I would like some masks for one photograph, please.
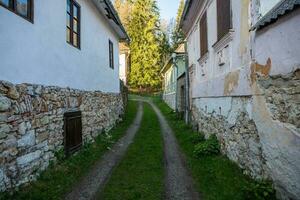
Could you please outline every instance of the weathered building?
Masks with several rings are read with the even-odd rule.
[[[163,99],[173,110],[177,110],[183,106],[177,104],[181,103],[177,100],[181,100],[183,95],[181,91],[181,89],[182,85],[180,83],[180,87],[178,91],[178,83],[177,79],[183,75],[185,71],[185,62],[184,45],[180,45],[178,48],[167,61],[164,67],[162,68],[161,73],[163,77]]]
[[[300,23],[300,11],[299,7],[300,1],[294,0],[273,1],[253,0],[241,0],[237,1],[227,0],[187,0],[181,22],[181,26],[186,35],[190,71],[191,97],[191,111],[193,124],[207,136],[215,133],[221,143],[223,153],[238,164],[247,174],[259,179],[272,179],[281,199],[299,199],[300,195],[300,135],[299,131],[300,111]]]
[[[128,37],[110,1],[58,0],[45,1],[21,0],[0,1],[0,191],[16,187],[35,179],[39,173],[47,168],[50,161],[55,160],[55,153],[62,150],[69,154],[79,149],[82,144],[94,141],[95,137],[114,126],[124,111],[119,78],[119,41],[127,40]]]
[[[130,50],[128,46],[124,43],[120,43],[120,47],[119,62],[119,74],[120,80],[122,80],[124,84],[124,85],[128,85],[128,75],[130,71]]]

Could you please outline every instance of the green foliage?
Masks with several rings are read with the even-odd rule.
[[[248,186],[243,188],[245,196],[245,200],[253,200],[251,199],[260,200],[276,200],[276,193],[273,187],[271,182],[265,181],[257,181],[252,183]]]
[[[214,155],[216,155],[220,153],[220,146],[216,136],[215,135],[211,135],[208,139],[203,142],[199,143],[200,144],[195,145],[194,152],[195,156],[200,157]]]
[[[174,49],[175,51],[182,42],[183,44],[184,39],[184,35],[182,30],[180,29],[179,24],[180,26],[180,21],[183,13],[184,7],[184,0],[180,0],[179,8],[178,8],[176,20],[176,24],[172,32],[173,51]]]
[[[231,161],[225,156],[219,154],[219,155],[202,156],[200,159],[194,155],[194,145],[189,136],[193,133],[192,129],[185,125],[184,121],[176,119],[176,114],[161,100],[156,97],[154,101],[166,117],[170,125],[173,129],[178,142],[186,158],[187,165],[194,179],[196,188],[204,199],[215,200],[242,200],[249,199],[254,200],[259,199],[264,192],[269,191],[269,189],[257,190],[253,189],[245,191],[245,188],[253,188],[254,180],[243,174],[242,170],[237,165],[237,164]],[[271,194],[269,200],[276,199]],[[259,194],[261,195],[255,195],[255,193]],[[262,193],[257,191],[263,191]]]
[[[160,87],[161,83],[161,78],[159,74],[162,65],[161,58],[161,34],[160,27],[159,12],[156,0],[137,0],[134,1],[130,19],[127,31],[131,39],[130,47],[131,53],[131,68],[129,76],[129,83],[131,87],[136,88],[151,88],[151,89]]]
[[[201,142],[204,142],[205,141],[205,137],[204,134],[198,133],[194,133],[190,135],[190,139],[193,144],[197,144]]]
[[[63,148],[55,152],[55,154],[54,154],[58,162],[59,163],[64,161],[65,157],[65,153]]]
[[[114,171],[109,181],[103,191],[98,197],[97,199],[107,199],[111,200],[128,199],[141,199],[145,200],[162,199],[163,193],[164,168],[163,161],[163,145],[159,123],[158,119],[155,113],[148,104],[144,104],[144,114],[140,129],[137,133],[133,142],[129,147],[126,154],[120,164]]]

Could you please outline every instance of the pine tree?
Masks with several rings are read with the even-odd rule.
[[[172,37],[173,46],[173,50],[176,50],[180,43],[182,43],[184,39],[184,35],[182,31],[179,26],[180,26],[180,21],[183,13],[184,7],[184,0],[180,0],[179,8],[178,8],[176,20],[176,24],[173,30]]]
[[[130,19],[133,4],[132,0],[115,0],[114,5],[114,6],[116,9],[123,25],[127,30]]]
[[[159,74],[161,67],[161,49],[160,42],[161,42],[159,13],[156,0],[136,0],[134,2],[128,26],[128,32],[131,39],[130,50],[131,48],[131,67],[129,79],[130,86],[133,88],[154,89],[160,87],[161,81]]]

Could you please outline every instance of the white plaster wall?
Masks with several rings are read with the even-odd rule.
[[[280,18],[277,22],[264,28],[256,33],[254,48],[255,54],[255,60],[260,64],[265,64],[269,57],[272,62],[271,75],[280,74],[287,74],[291,72],[300,67],[300,11],[299,9],[285,16]]]
[[[68,87],[85,90],[99,90],[105,92],[119,93],[119,62],[118,37],[95,7],[91,1],[77,0],[81,7],[81,51],[66,43],[66,1],[58,0],[52,0],[50,1],[35,1],[34,8],[34,24],[29,22],[0,6],[0,58],[1,62],[0,67],[0,80],[6,80],[15,83],[33,83],[47,85],[53,85],[63,87]],[[109,53],[108,55],[109,38],[114,44],[114,59],[115,69],[109,68]]]
[[[121,80],[125,83],[126,83],[126,54],[120,54],[119,59],[119,76]]]
[[[191,86],[192,90],[192,98],[220,96],[228,96],[228,94],[224,94],[224,81],[229,72],[240,72],[238,85],[236,87],[229,96],[244,95],[246,96],[251,94],[251,90],[249,86],[249,81],[247,76],[250,68],[249,63],[250,61],[248,37],[247,32],[241,31],[241,28],[248,31],[249,30],[248,19],[248,12],[249,0],[241,1],[235,1],[232,4],[232,35],[230,40],[218,51],[213,47],[217,40],[217,9],[216,0],[208,0],[204,2],[203,7],[199,12],[198,17],[187,37],[188,41],[188,45],[189,65],[195,64],[195,80]],[[199,37],[200,39],[199,21],[205,10],[207,11],[208,37],[208,53],[206,59],[201,59],[200,64],[198,61],[200,57],[200,44]],[[226,57],[225,65],[219,66],[217,62],[217,52],[224,50]],[[243,18],[247,20],[242,21]]]
[[[165,94],[163,96],[163,99],[168,106],[172,109],[175,110],[175,106],[176,96],[175,92],[171,93]]]

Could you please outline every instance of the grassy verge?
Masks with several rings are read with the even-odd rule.
[[[34,182],[28,186],[20,188],[20,190],[11,196],[8,193],[0,194],[0,199],[4,199],[7,200],[11,199],[15,200],[28,199],[33,200],[56,199],[62,199],[64,195],[68,192],[77,181],[89,171],[95,162],[99,160],[103,154],[107,151],[108,147],[112,146],[118,139],[122,137],[126,130],[134,120],[137,110],[137,103],[130,101],[127,108],[124,119],[117,127],[111,130],[109,134],[112,136],[108,138],[102,135],[96,139],[95,143],[88,145],[84,146],[82,150],[77,154],[65,160],[60,159],[57,164],[51,166],[44,172],[41,175],[36,182]]]
[[[131,144],[123,160],[113,173],[102,194],[99,194],[99,199],[117,200],[122,199],[122,200],[131,199],[129,200],[140,199],[147,200],[162,199],[163,191],[164,166],[163,165],[163,147],[160,129],[159,122],[153,110],[148,104],[144,104],[144,114],[141,126],[134,140],[134,143]]]
[[[187,126],[183,121],[179,120],[174,112],[163,102],[157,98],[153,100],[160,109],[167,119],[175,134],[181,148],[186,155],[188,167],[191,172],[196,185],[197,190],[201,193],[204,199],[209,200],[235,200],[256,199],[254,200],[263,199],[275,199],[274,195],[274,191],[268,183],[258,183],[243,174],[240,168],[234,163],[224,156],[218,155],[202,156],[201,158],[197,158],[194,153],[195,145],[191,139],[191,135],[195,134],[190,127]]]

